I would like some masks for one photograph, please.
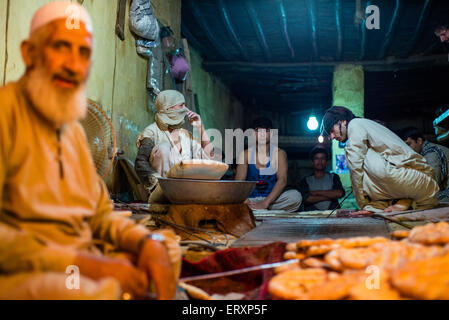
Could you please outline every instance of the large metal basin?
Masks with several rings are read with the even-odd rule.
[[[160,186],[165,196],[174,204],[239,204],[244,202],[250,195],[256,183],[251,181],[206,180],[179,179],[165,178],[158,178]]]

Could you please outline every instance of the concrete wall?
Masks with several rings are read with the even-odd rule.
[[[5,0],[1,0],[0,3],[0,85],[1,87],[4,83],[5,74],[6,52],[6,45],[7,31],[6,33],[8,10],[8,2]]]
[[[135,39],[130,31],[128,21],[130,0],[128,2],[125,29],[125,41],[121,41],[115,34],[117,0],[83,0],[83,4],[91,14],[94,24],[95,47],[93,55],[93,64],[88,85],[88,97],[100,104],[112,121],[117,137],[117,147],[125,152],[125,157],[133,162],[137,153],[135,142],[138,135],[143,129],[154,121],[154,112],[147,106],[153,104],[146,91],[147,60],[137,55],[135,45]],[[52,0],[0,0],[0,85],[19,79],[25,70],[20,53],[20,44],[28,35],[30,23],[34,13],[40,6]],[[193,90],[198,98],[200,112],[207,128],[216,128],[220,130],[241,126],[243,115],[243,109],[240,103],[231,96],[229,90],[219,81],[204,71],[201,67],[202,62],[199,54],[191,50]],[[174,32],[177,39],[180,39],[181,29],[181,0],[151,0],[156,16],[163,25],[169,25]],[[111,174],[105,179],[110,184]]]
[[[128,3],[125,28],[125,41],[121,41],[115,34],[115,28],[117,13],[117,1],[107,0],[84,0],[83,4],[91,14],[94,24],[95,47],[93,55],[93,64],[88,85],[88,97],[100,104],[105,112],[112,120],[117,136],[117,146],[124,151],[127,158],[133,161],[137,152],[135,141],[138,134],[148,125],[154,121],[154,114],[148,107],[148,99],[145,87],[148,61],[137,55],[135,47],[135,39],[130,32],[128,21],[130,0]],[[0,85],[19,79],[25,70],[19,50],[21,41],[27,37],[31,19],[35,11],[42,5],[53,1],[45,0],[0,0]],[[181,0],[152,0],[156,16],[165,24],[169,24],[179,37],[180,31]]]
[[[244,128],[244,115],[245,109],[241,102],[234,97],[226,86],[218,79],[205,71],[202,67],[202,59],[198,52],[190,47],[190,54],[192,74],[192,87],[194,92],[197,96],[198,108],[206,129],[214,128],[220,131],[224,140],[224,129]],[[225,146],[223,140],[223,150]]]
[[[364,72],[362,66],[357,66],[345,64],[342,64],[335,67],[333,81],[333,106],[343,106],[351,110],[356,117],[364,117]],[[338,141],[334,140],[332,148],[332,166],[335,173],[336,166],[336,155],[342,155],[345,157],[345,152],[343,148],[339,148]],[[352,186],[349,173],[345,174],[339,174],[347,195],[352,190]],[[342,205],[343,208],[356,208],[357,206],[354,195],[351,195]]]

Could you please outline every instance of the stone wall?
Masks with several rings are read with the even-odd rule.
[[[196,96],[197,108],[202,118],[206,129],[214,128],[218,130],[224,139],[225,129],[233,129],[240,128],[244,129],[244,118],[245,108],[240,101],[233,96],[230,91],[219,79],[205,71],[202,67],[202,59],[199,53],[194,49],[190,47],[190,53],[192,73],[191,75],[193,92]],[[223,139],[223,149],[225,148]]]
[[[336,66],[334,71],[333,84],[333,106],[342,106],[351,110],[357,117],[364,117],[364,72],[361,66],[344,64]],[[344,149],[339,147],[339,142],[334,140],[332,148],[332,167],[335,173],[336,167],[336,156],[345,154]],[[352,188],[350,180],[349,174],[339,174],[347,195],[351,192]],[[357,206],[354,195],[352,195],[343,203],[342,208],[356,208]]]
[[[138,135],[143,129],[154,121],[153,98],[148,95],[146,89],[147,67],[149,61],[136,54],[135,39],[130,31],[128,22],[130,1],[128,1],[125,26],[125,40],[121,41],[115,34],[118,1],[109,0],[84,0],[78,2],[82,3],[91,14],[94,25],[95,46],[93,54],[93,63],[88,84],[88,97],[98,103],[112,121],[117,137],[117,148],[123,150],[126,158],[133,162],[137,153],[135,142]],[[20,51],[20,43],[27,38],[32,17],[36,10],[44,4],[53,1],[47,0],[0,0],[0,85],[18,80],[25,70]],[[207,128],[216,128],[221,131],[225,129],[241,126],[243,115],[243,107],[220,81],[203,70],[201,66],[202,62],[200,55],[191,49],[193,89],[199,104],[199,109]],[[155,14],[161,24],[171,27],[177,39],[181,39],[181,0],[151,0]],[[110,174],[106,179],[109,187],[112,179]]]

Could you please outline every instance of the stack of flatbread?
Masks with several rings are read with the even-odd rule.
[[[343,299],[368,300],[424,299],[449,299],[449,224],[445,222],[440,222],[417,227],[409,232],[395,232],[394,237],[403,239],[396,242],[385,238],[373,238],[363,237],[344,239],[301,240],[287,245],[285,259],[298,259],[298,263],[280,267],[274,271],[278,274],[270,280],[269,291],[275,299],[306,299],[315,300]]]
[[[212,160],[202,159],[192,159],[190,160],[182,160],[171,168],[166,175],[167,178],[185,179],[204,180],[220,180],[228,169],[228,165],[224,163]],[[164,203],[168,203],[169,201],[165,196],[159,184],[158,184],[155,190],[151,194],[149,200],[149,204]]]
[[[208,180],[220,180],[228,169],[228,165],[224,163],[212,160],[198,159],[194,159],[190,160],[184,160],[178,163],[171,168],[165,177],[170,178],[191,179]]]

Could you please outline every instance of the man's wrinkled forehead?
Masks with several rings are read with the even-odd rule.
[[[56,40],[58,39],[62,40],[64,39],[69,41],[73,43],[83,43],[87,45],[92,46],[93,40],[93,36],[87,29],[84,23],[80,23],[79,28],[74,29],[67,27],[64,19],[59,19],[52,22],[54,28],[52,34],[52,40]]]

